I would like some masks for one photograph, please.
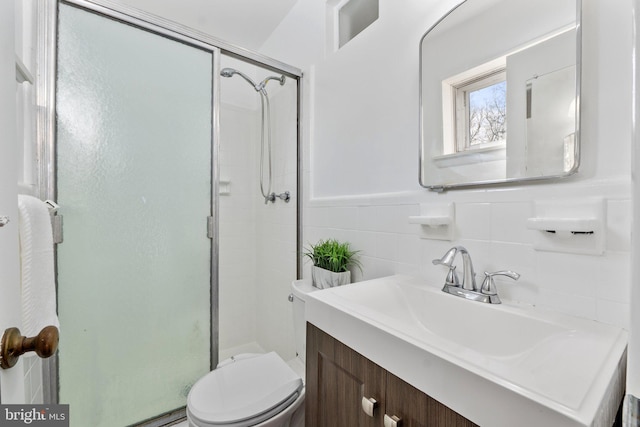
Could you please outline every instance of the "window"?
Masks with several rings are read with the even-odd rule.
[[[379,15],[379,4],[378,0],[347,0],[338,5],[338,47],[341,47],[378,19]]]
[[[505,59],[501,58],[443,81],[443,113],[444,133],[443,156],[498,149],[504,149],[506,144],[507,126],[506,116],[507,108],[507,94]]]
[[[457,125],[456,134],[456,151],[459,152],[502,144],[506,141],[506,75],[505,70],[491,75],[482,77],[478,80],[455,88],[456,94],[456,121]]]

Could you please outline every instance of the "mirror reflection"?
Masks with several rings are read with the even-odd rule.
[[[568,176],[575,172],[579,164],[578,118],[579,114],[579,57],[577,53],[579,30],[579,2],[571,0],[466,0],[454,9],[425,34],[421,42],[421,133],[420,184],[437,191],[452,187]]]

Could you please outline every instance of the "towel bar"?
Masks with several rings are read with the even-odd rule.
[[[0,368],[4,369],[8,369],[14,366],[22,354],[31,351],[35,351],[38,356],[42,358],[47,358],[53,355],[57,349],[59,338],[59,332],[57,327],[53,326],[47,326],[35,337],[28,338],[23,336],[18,328],[10,328],[6,329],[0,341]]]

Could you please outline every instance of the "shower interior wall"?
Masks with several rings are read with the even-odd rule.
[[[242,352],[277,351],[286,361],[294,356],[293,333],[291,306],[287,299],[290,283],[296,279],[296,184],[297,180],[296,127],[296,82],[288,78],[284,87],[273,81],[267,85],[271,107],[273,175],[272,191],[279,193],[290,191],[293,199],[287,204],[277,198],[276,203],[264,204],[259,187],[260,138],[261,116],[259,95],[242,78],[221,78],[220,141],[220,176],[221,182],[219,236],[219,334],[220,360]],[[222,67],[232,67],[248,75],[255,81],[260,81],[271,72],[229,57],[222,57]],[[227,185],[229,192],[225,194],[224,189]]]

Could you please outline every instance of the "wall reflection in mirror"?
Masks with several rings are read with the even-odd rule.
[[[576,172],[579,165],[580,0],[466,0],[455,8],[426,33],[420,44],[421,116],[420,185],[436,190],[466,186],[564,177]]]

